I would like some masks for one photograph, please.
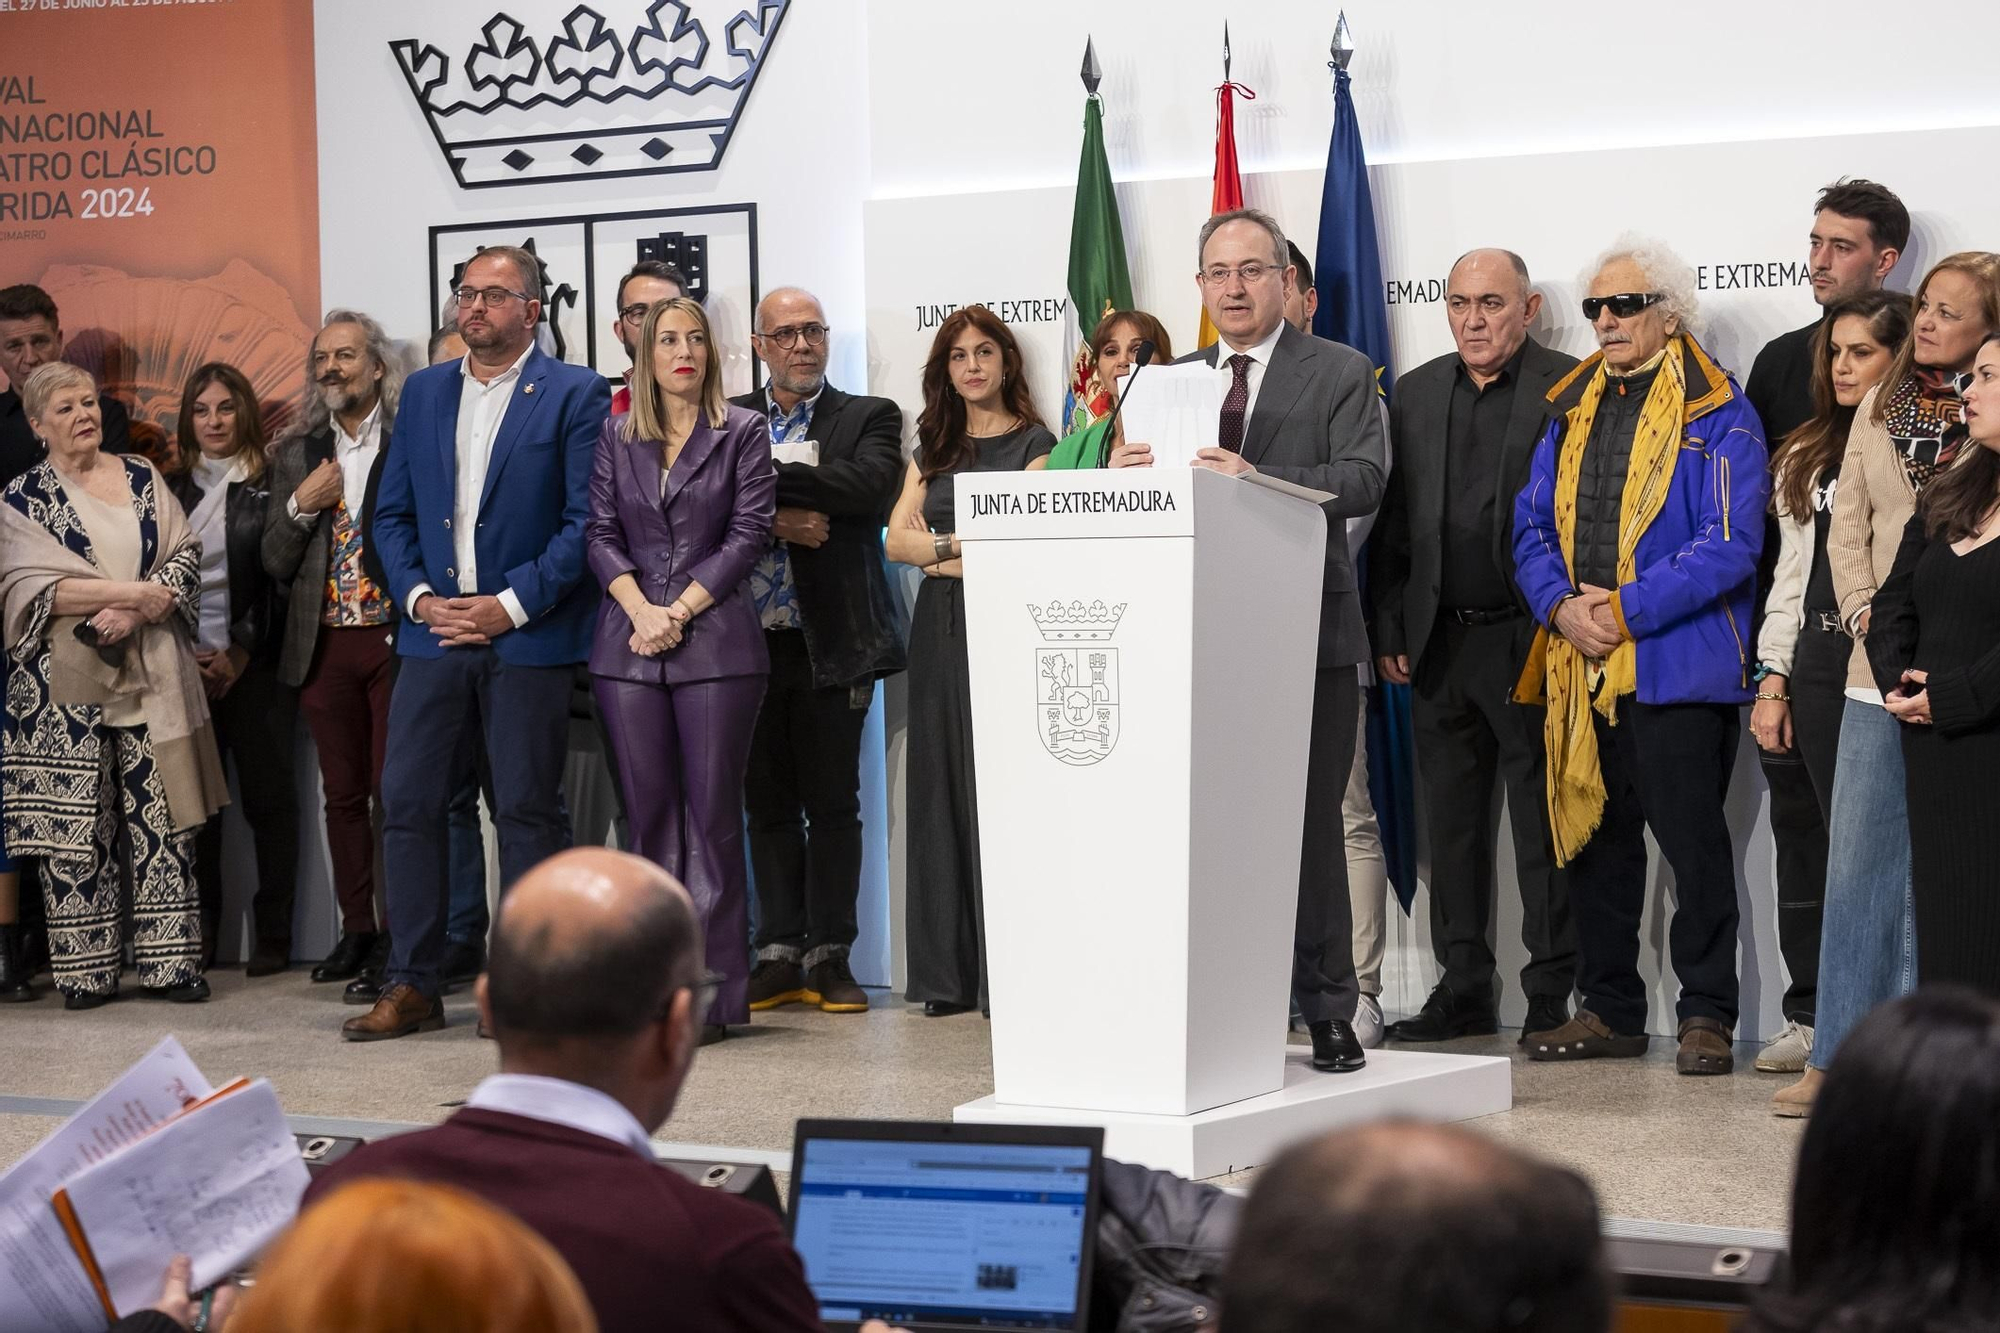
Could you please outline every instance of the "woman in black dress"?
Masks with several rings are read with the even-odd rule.
[[[1018,346],[1009,329],[985,307],[973,306],[954,312],[938,330],[923,373],[924,406],[917,428],[917,445],[890,521],[885,544],[890,559],[919,567],[925,575],[912,619],[909,665],[907,996],[934,1018],[984,1006],[986,993],[979,851],[960,546],[955,533],[955,476],[961,472],[1041,469],[1056,442],[1034,408]]]
[[[1867,649],[1887,707],[1902,723],[1911,844],[1911,878],[1920,983],[1956,982],[2000,995],[2000,826],[1991,784],[2000,767],[2000,540],[2000,336],[1981,346],[1964,399],[1963,429],[1976,448],[1924,490],[1889,577],[1875,596]]]

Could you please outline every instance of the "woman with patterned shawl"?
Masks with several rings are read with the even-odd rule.
[[[94,383],[86,371],[50,362],[29,376],[23,388],[24,416],[49,453],[0,495],[0,627],[11,659],[0,770],[7,846],[12,854],[39,857],[55,979],[69,1009],[90,1009],[115,998],[123,952],[130,943],[141,984],[152,994],[181,1003],[207,999],[192,851],[195,834],[227,797],[192,645],[200,592],[199,543],[154,466],[139,457],[101,453],[102,421]],[[130,940],[121,885],[130,879]]]

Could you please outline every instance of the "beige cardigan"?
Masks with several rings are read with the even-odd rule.
[[[1877,688],[1856,622],[1889,574],[1906,527],[1915,510],[1916,496],[1903,462],[1884,425],[1872,419],[1876,397],[1889,386],[1878,384],[1867,393],[1856,411],[1845,450],[1828,537],[1828,558],[1841,618],[1856,637],[1847,679],[1849,688]]]

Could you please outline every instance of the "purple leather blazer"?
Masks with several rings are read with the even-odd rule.
[[[776,502],[776,476],[766,420],[763,414],[731,405],[722,430],[699,421],[672,468],[662,501],[659,442],[624,439],[625,413],[611,416],[601,430],[589,489],[590,511],[585,531],[588,566],[602,587],[629,572],[650,602],[666,606],[695,580],[715,597],[715,605],[693,618],[680,645],[651,659],[631,652],[627,645],[633,627],[623,609],[608,596],[600,606],[589,663],[591,674],[638,683],[667,684],[767,673],[768,659],[762,629],[747,582],[754,565],[769,547]]]

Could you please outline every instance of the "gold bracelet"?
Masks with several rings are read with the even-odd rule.
[[[1780,693],[1758,692],[1754,696],[1756,700],[1764,701],[1790,702],[1790,694]]]

